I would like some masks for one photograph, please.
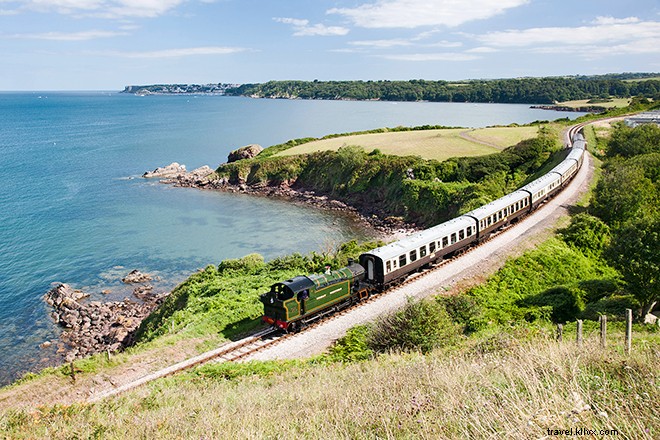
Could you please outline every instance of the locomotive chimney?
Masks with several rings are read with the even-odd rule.
[[[348,266],[350,266],[354,264],[354,260],[353,258],[349,258],[348,261]]]

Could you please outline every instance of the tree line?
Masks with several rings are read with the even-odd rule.
[[[226,95],[245,96],[264,98],[344,100],[424,101],[443,102],[515,103],[534,104],[551,104],[564,101],[611,97],[624,98],[639,96],[660,100],[660,80],[628,81],[612,76],[588,77],[578,76],[576,77],[556,77],[461,81],[457,82],[424,80],[420,79],[405,81],[295,81],[273,81],[257,84],[246,84],[226,90]]]

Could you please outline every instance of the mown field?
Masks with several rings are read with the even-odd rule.
[[[602,102],[590,103],[588,99],[581,100],[577,100],[562,102],[558,103],[557,105],[570,107],[575,108],[582,107],[597,106],[609,108],[614,107],[618,108],[627,107],[630,103],[630,98],[615,98]]]
[[[360,134],[317,140],[299,145],[281,152],[276,156],[296,155],[328,150],[335,151],[344,146],[361,146],[368,152],[378,149],[384,154],[389,154],[402,156],[413,155],[420,156],[425,159],[445,160],[451,157],[462,157],[483,155],[498,152],[523,140],[534,138],[538,133],[538,127],[498,127],[475,129],[454,128],[430,130]]]

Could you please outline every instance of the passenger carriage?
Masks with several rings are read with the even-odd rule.
[[[365,281],[380,287],[384,286],[431,263],[441,259],[467,246],[476,240],[477,229],[474,219],[462,216],[420,232],[393,243],[373,250],[360,256],[360,264],[366,269]]]
[[[561,176],[561,185],[565,186],[575,174],[579,168],[579,165],[577,160],[573,158],[567,158],[551,170],[557,173]]]
[[[476,222],[478,234],[477,239],[481,240],[485,238],[492,232],[516,220],[530,210],[529,193],[522,191],[516,191],[463,215],[472,218]]]
[[[530,196],[531,209],[534,209],[549,197],[559,190],[561,187],[561,180],[562,176],[558,173],[552,171],[547,174],[522,187],[519,191],[526,191]]]

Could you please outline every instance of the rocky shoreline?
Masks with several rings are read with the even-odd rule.
[[[284,181],[275,186],[271,186],[264,184],[249,185],[243,181],[237,184],[230,182],[228,178],[218,176],[211,168],[206,165],[189,172],[184,165],[173,163],[164,167],[159,167],[142,175],[146,178],[159,178],[161,183],[182,187],[212,190],[286,199],[291,202],[337,212],[346,213],[365,226],[373,229],[385,237],[394,237],[411,233],[419,228],[406,222],[400,217],[389,216],[383,212],[379,212],[377,208],[366,203],[359,207],[351,206],[343,202],[296,186],[296,181]]]
[[[44,295],[44,301],[53,308],[51,316],[55,323],[64,329],[60,337],[61,345],[59,352],[64,352],[66,362],[98,353],[119,351],[133,344],[135,333],[142,321],[161,303],[168,293],[154,293],[151,285],[146,283],[151,280],[151,276],[137,271],[133,271],[121,280],[128,284],[140,284],[132,291],[138,302],[127,298],[122,301],[89,301],[90,294],[73,288],[66,283],[57,283]]]

